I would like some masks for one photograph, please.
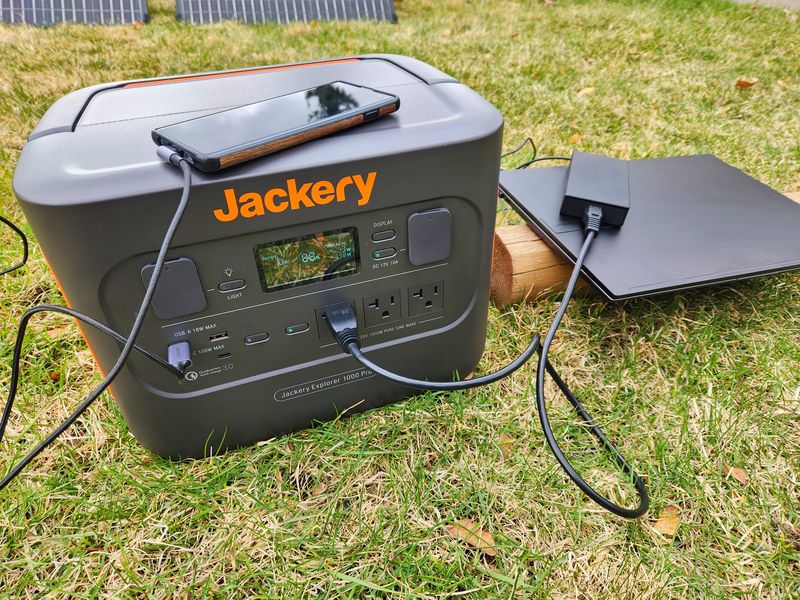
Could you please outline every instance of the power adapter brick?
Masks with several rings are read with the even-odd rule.
[[[604,225],[619,227],[623,225],[630,206],[629,171],[628,161],[600,155],[575,151],[572,156],[569,167],[564,199],[560,211],[562,215],[582,218],[588,206],[593,205],[601,208],[603,217],[602,221]]]

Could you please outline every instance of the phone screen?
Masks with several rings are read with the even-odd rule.
[[[157,133],[165,136],[182,146],[201,154],[212,154],[241,146],[351,111],[370,106],[386,100],[393,96],[343,82],[334,82],[313,88],[211,114],[158,129]]]

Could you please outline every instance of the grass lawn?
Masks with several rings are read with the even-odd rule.
[[[585,296],[574,302],[552,352],[554,361],[590,410],[639,471],[648,474],[652,513],[637,523],[614,518],[587,500],[559,470],[539,431],[529,367],[500,383],[474,392],[422,395],[405,402],[204,461],[167,462],[139,447],[110,398],[105,397],[0,495],[0,597],[383,597],[777,597],[800,596],[800,276],[792,274],[620,304]],[[429,62],[471,86],[503,110],[507,149],[530,134],[544,153],[565,153],[574,147],[629,158],[711,152],[780,190],[800,190],[800,22],[780,10],[707,1],[568,1],[397,0],[399,24],[347,23],[277,26],[218,25],[201,27],[177,24],[168,0],[151,0],[151,21],[140,27],[0,27],[0,195],[2,213],[23,224],[11,190],[12,172],[26,136],[52,102],[73,89],[105,81],[232,68],[372,52],[404,53]],[[99,378],[74,324],[60,316],[38,319],[26,348],[24,381],[7,440],[0,444],[0,468],[4,471],[65,415]],[[6,389],[16,320],[34,302],[62,300],[36,246],[27,269],[0,279],[0,380]],[[492,310],[483,371],[498,367],[523,348],[531,331],[546,329],[556,307],[554,297],[532,305]],[[605,492],[632,503],[634,495],[576,421],[567,402],[551,394],[551,415],[577,467]],[[469,518],[494,537],[496,557],[448,535],[447,525]],[[673,538],[653,527],[664,507],[676,507],[679,525]],[[11,264],[18,249],[4,230],[3,264]],[[746,484],[725,473],[730,466],[745,471]],[[754,86],[737,90],[739,77],[758,78]]]

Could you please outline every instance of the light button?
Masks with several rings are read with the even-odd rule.
[[[246,284],[245,280],[241,279],[235,279],[233,280],[226,281],[218,284],[218,288],[220,292],[227,292],[239,290],[245,288]]]

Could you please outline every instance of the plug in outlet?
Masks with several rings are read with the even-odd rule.
[[[322,307],[316,308],[316,316],[318,335],[320,339],[329,338],[333,337],[324,314],[326,309],[333,307],[336,304],[331,304]],[[353,310],[355,313],[355,306],[354,302],[350,301]]]
[[[409,316],[412,317],[433,313],[443,310],[444,306],[444,286],[442,280],[436,281],[415,286],[409,288],[408,292],[409,308]]]
[[[392,290],[363,298],[364,318],[366,327],[372,327],[389,323],[400,320],[402,316],[401,309],[400,290]]]

